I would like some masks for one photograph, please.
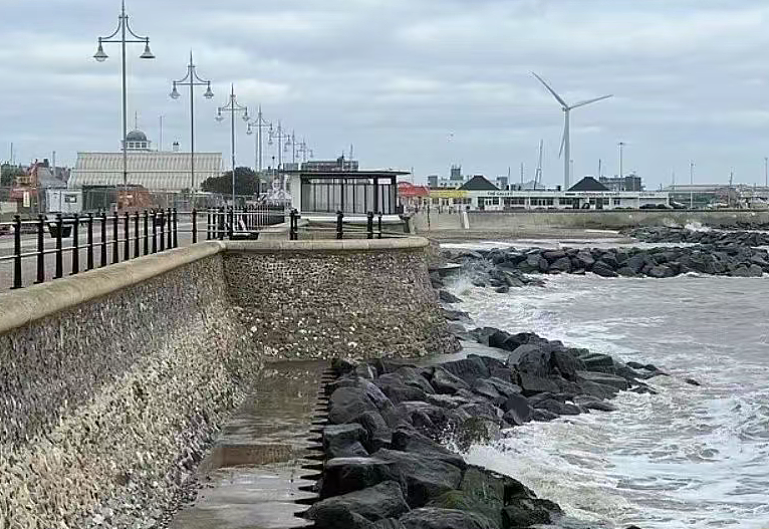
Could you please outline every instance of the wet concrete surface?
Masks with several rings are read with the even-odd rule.
[[[312,486],[314,482],[301,478],[314,474],[313,470],[305,470],[302,466],[318,463],[305,458],[312,455],[310,438],[319,436],[310,432],[313,417],[317,412],[318,394],[321,389],[321,376],[328,362],[284,362],[267,365],[256,385],[256,391],[223,428],[220,438],[208,458],[202,463],[198,473],[201,487],[196,501],[178,514],[169,526],[173,529],[283,529],[311,526],[308,522],[295,516],[309,507],[294,502],[313,499],[316,494],[302,491],[300,487]]]

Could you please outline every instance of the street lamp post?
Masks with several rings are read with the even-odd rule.
[[[149,37],[142,37],[135,34],[131,28],[129,22],[129,17],[126,13],[125,4],[125,0],[123,0],[117,29],[107,37],[98,37],[98,47],[94,59],[99,62],[103,62],[107,60],[108,56],[104,50],[103,43],[112,43],[121,44],[122,71],[122,116],[123,138],[122,146],[123,162],[123,176],[124,192],[126,199],[128,194],[127,141],[127,79],[126,72],[127,68],[126,55],[126,45],[135,43],[144,44],[145,46],[144,52],[140,55],[140,59],[153,59],[156,57],[151,52],[149,44],[150,40]]]
[[[690,210],[695,209],[693,208],[694,200],[694,190],[693,186],[694,172],[695,165],[694,162],[690,162]]]
[[[284,147],[284,139],[287,137],[283,130],[281,122],[279,120],[276,129],[271,125],[268,133],[269,135],[268,145],[273,145],[275,139],[277,139],[277,147],[278,163],[277,167],[281,185],[281,190],[285,192],[285,182],[282,171],[282,151]]]
[[[624,177],[624,170],[623,166],[624,160],[624,146],[627,144],[623,142],[619,142],[618,144],[619,148],[619,177],[622,178]]]
[[[302,163],[307,162],[308,155],[311,159],[314,155],[313,150],[309,148],[308,145],[303,138],[296,151],[302,155]]]
[[[249,121],[247,134],[251,135],[254,133],[252,129],[257,128],[256,147],[256,167],[257,172],[261,172],[263,163],[262,162],[263,135],[262,130],[265,127],[271,127],[271,123],[267,122],[263,116],[261,106],[258,107],[258,112],[255,118]]]
[[[237,102],[233,83],[231,90],[229,101],[226,105],[219,107],[216,119],[220,122],[224,120],[222,112],[229,112],[231,116],[231,134],[232,178],[232,207],[234,216],[236,192],[236,183],[235,170],[236,166],[235,149],[236,136],[235,135],[235,115],[239,113],[243,112],[243,120],[248,122],[249,118],[247,106],[242,106]]]
[[[190,191],[192,194],[192,207],[194,208],[196,187],[195,176],[195,123],[194,88],[197,86],[206,86],[207,88],[204,97],[209,100],[214,97],[211,87],[211,81],[205,80],[198,76],[194,62],[192,51],[190,51],[190,61],[187,67],[187,73],[185,77],[180,80],[173,81],[173,89],[169,96],[173,99],[179,99],[180,95],[176,86],[188,86],[190,94],[190,146],[191,156],[190,160],[191,172],[191,184]]]
[[[286,152],[290,146],[292,150],[292,164],[296,164],[296,157],[298,144],[297,143],[295,133],[296,132],[292,131],[291,135],[287,138],[285,146]]]

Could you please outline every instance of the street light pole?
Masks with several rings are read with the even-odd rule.
[[[252,135],[254,127],[257,129],[256,146],[256,167],[257,172],[261,172],[263,164],[262,161],[262,153],[263,137],[262,128],[271,126],[271,124],[264,119],[261,107],[261,105],[259,105],[256,117],[249,122],[248,127],[247,134]]]
[[[278,121],[278,126],[274,130],[271,124],[270,126],[269,133],[269,139],[268,144],[273,146],[273,141],[276,137],[277,140],[278,172],[281,184],[281,190],[285,192],[285,181],[282,169],[282,151],[284,147],[284,139],[286,136],[283,130],[281,121]]]
[[[229,112],[231,116],[231,136],[232,190],[232,201],[233,215],[235,210],[236,190],[236,181],[235,170],[236,166],[235,149],[236,140],[235,131],[235,115],[243,111],[243,120],[247,122],[250,118],[248,114],[247,106],[242,106],[237,102],[233,83],[231,90],[229,101],[226,105],[219,107],[216,119],[220,122],[224,119],[222,112]]]
[[[690,162],[690,210],[694,209],[693,208],[693,200],[694,192],[693,187],[694,169],[695,165],[694,162]]]
[[[619,148],[619,177],[622,178],[624,177],[624,170],[623,166],[624,160],[624,146],[627,145],[623,142],[619,142],[618,144]]]
[[[206,86],[207,89],[203,96],[207,99],[212,99],[214,95],[211,89],[211,81],[205,80],[198,76],[193,59],[193,54],[190,50],[190,60],[187,69],[187,75],[180,80],[173,81],[173,89],[169,96],[173,99],[179,99],[180,95],[176,86],[188,86],[190,93],[190,152],[191,182],[190,191],[192,195],[192,207],[195,208],[195,195],[196,191],[195,170],[195,123],[194,88],[197,86]]]
[[[297,152],[301,154],[303,163],[307,162],[308,154],[311,159],[314,155],[312,149],[309,148],[308,145],[303,138],[302,141],[299,145]]]
[[[98,37],[98,47],[94,59],[99,62],[107,61],[108,55],[104,52],[103,43],[117,43],[121,44],[122,73],[122,116],[123,138],[122,144],[123,164],[123,182],[125,199],[127,199],[128,193],[127,142],[127,68],[126,45],[130,43],[137,43],[146,45],[144,51],[140,56],[141,59],[154,59],[155,57],[151,52],[149,44],[150,40],[149,37],[141,37],[135,34],[130,27],[129,21],[129,17],[126,13],[125,4],[125,0],[123,0],[117,29],[107,37]],[[133,39],[126,39],[129,35]],[[119,207],[120,201],[117,202]]]

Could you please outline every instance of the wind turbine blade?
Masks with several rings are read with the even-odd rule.
[[[613,95],[606,95],[601,97],[600,97],[580,102],[576,104],[571,107],[573,109],[591,104],[613,97]]]
[[[532,75],[542,83],[545,87],[563,107],[567,109],[568,105],[537,73],[532,72]]]

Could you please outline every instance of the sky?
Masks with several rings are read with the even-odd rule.
[[[305,139],[317,159],[332,159],[353,148],[363,168],[413,169],[415,182],[425,182],[428,174],[448,175],[451,164],[462,164],[464,174],[506,175],[534,177],[540,140],[544,141],[543,181],[551,187],[563,181],[563,162],[558,155],[564,116],[557,102],[530,74],[537,71],[570,103],[611,93],[614,98],[572,112],[572,155],[575,179],[597,173],[600,158],[605,176],[619,173],[618,142],[624,142],[624,173],[637,172],[649,188],[689,181],[692,160],[695,183],[725,182],[764,183],[765,156],[769,156],[769,0],[344,0],[184,0],[126,0],[131,27],[141,36],[150,36],[155,61],[140,60],[142,45],[129,46],[128,81],[129,131],[138,113],[138,124],[157,146],[162,115],[164,149],[175,140],[189,150],[189,93],[174,101],[168,97],[172,80],[183,78],[191,49],[201,77],[212,80],[216,96],[211,102],[196,93],[197,150],[221,152],[230,166],[230,124],[215,121],[217,107],[226,103],[232,83],[240,103],[253,110],[261,104],[265,118]],[[0,160],[8,160],[12,141],[18,162],[57,156],[57,163],[74,164],[79,151],[118,151],[121,137],[120,45],[104,45],[110,59],[101,64],[93,60],[97,39],[115,31],[120,0],[0,0]],[[237,122],[237,165],[255,165],[255,136],[247,136],[244,122]],[[275,152],[265,144],[265,166]]]

